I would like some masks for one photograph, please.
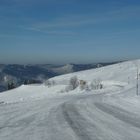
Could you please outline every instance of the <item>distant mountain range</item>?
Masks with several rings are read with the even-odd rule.
[[[9,82],[13,82],[18,86],[24,83],[25,80],[35,80],[39,82],[42,82],[47,79],[56,76],[69,73],[75,72],[83,70],[91,69],[103,66],[105,66],[117,63],[118,62],[113,62],[111,63],[103,63],[85,64],[75,64],[57,65],[46,64],[30,65],[25,65],[11,64],[7,65],[3,64],[0,65],[0,92],[7,90],[7,85]]]

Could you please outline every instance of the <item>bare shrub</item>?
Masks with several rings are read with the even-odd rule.
[[[79,79],[75,76],[71,78],[69,84],[72,89],[73,90],[77,88],[79,84],[78,80]]]
[[[46,84],[44,85],[50,87],[55,85],[55,81],[53,80],[46,80],[44,84]]]
[[[96,79],[94,80],[93,80],[90,86],[91,86],[91,89],[96,90],[98,89],[102,89],[103,87],[103,86],[100,79]]]
[[[87,87],[87,82],[83,80],[80,80],[79,83],[81,91],[82,90],[86,89]]]

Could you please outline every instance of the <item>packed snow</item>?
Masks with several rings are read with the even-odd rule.
[[[136,95],[137,69],[140,69],[140,60],[136,60],[134,61],[129,61],[116,64],[100,68],[78,72],[55,77],[49,80],[52,84],[45,83],[41,85],[23,85],[15,89],[4,92],[0,94],[0,140],[140,140],[140,90],[138,95]],[[78,80],[86,83],[86,88],[81,89],[78,85],[75,89],[71,90],[65,90],[69,87],[70,79],[75,76],[76,76]],[[92,88],[92,83],[96,83],[99,81],[103,88],[95,89]]]

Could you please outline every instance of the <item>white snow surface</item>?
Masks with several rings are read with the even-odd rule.
[[[136,94],[136,89],[137,67],[140,67],[140,60],[134,60],[100,68],[96,69],[73,73],[52,78],[51,80],[55,81],[56,84],[50,87],[43,85],[23,85],[16,89],[10,90],[6,92],[0,93],[0,140],[140,140],[140,94],[138,97]],[[72,91],[64,92],[69,82],[69,79],[74,76],[77,76],[79,80],[85,80],[89,84],[96,79],[100,79],[103,85],[103,89],[97,90],[80,90],[79,87]]]

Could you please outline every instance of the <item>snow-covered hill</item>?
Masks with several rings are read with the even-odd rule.
[[[69,140],[140,140],[140,97],[136,95],[137,69],[138,67],[140,70],[140,60],[136,60],[134,61],[130,61],[91,70],[82,71],[55,77],[49,80],[50,84],[44,85],[46,84],[38,85],[22,86],[16,89],[11,90],[0,94],[0,140]],[[80,85],[73,90],[65,90],[68,88],[70,80],[73,76],[77,76],[78,81],[86,82],[87,88],[80,89]],[[99,81],[104,86],[100,89],[93,89],[91,85],[94,83],[95,85],[95,81]]]
[[[8,82],[14,82],[14,83],[17,87],[24,83],[24,82],[28,80],[28,81],[32,82],[33,81],[39,83],[45,80],[45,79],[52,78],[52,77],[64,74],[75,72],[79,71],[84,70],[95,68],[99,65],[97,64],[75,64],[57,65],[46,64],[30,65],[17,65],[19,64],[2,65],[0,63],[0,92],[7,90],[7,86]],[[102,66],[109,65],[113,64],[111,63],[101,63]],[[116,63],[118,62],[113,62]]]

